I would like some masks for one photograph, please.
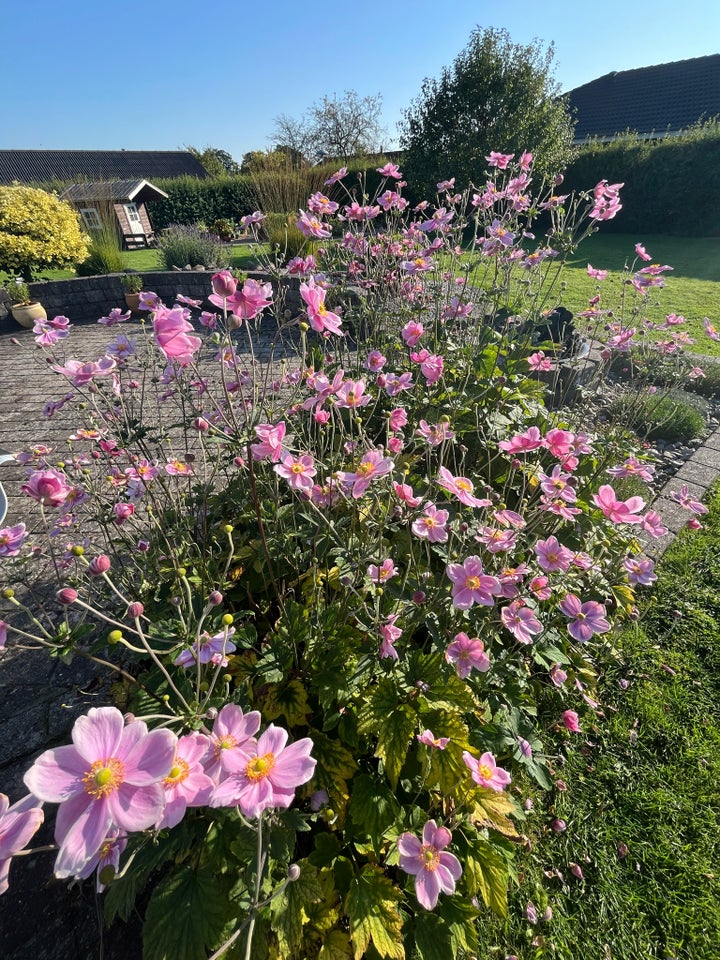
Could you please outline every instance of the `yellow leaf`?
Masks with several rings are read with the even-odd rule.
[[[491,828],[510,839],[520,837],[515,826],[509,818],[516,810],[514,802],[506,792],[498,792],[488,788],[478,787],[471,797],[472,808],[470,818],[475,825],[481,828]]]
[[[354,960],[362,960],[371,941],[379,955],[394,960],[404,960],[405,954],[402,938],[402,920],[397,906],[403,897],[402,892],[390,882],[379,868],[368,865],[363,869],[362,874],[351,882],[345,906],[350,919],[350,935],[354,952]]]

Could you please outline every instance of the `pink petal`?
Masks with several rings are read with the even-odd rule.
[[[416,877],[415,882],[415,886],[417,898],[420,904],[428,910],[432,910],[436,906],[441,888],[438,876],[437,877],[438,870],[434,871],[422,870]]]
[[[156,825],[156,829],[173,828],[183,819],[188,805],[186,800],[183,796],[177,795],[175,797],[166,800],[165,810],[161,819]]]
[[[32,801],[35,805],[25,810],[12,808],[10,812],[3,818],[0,830],[0,860],[11,857],[25,846],[43,822],[44,816],[42,808],[37,804],[37,800],[33,796]]]
[[[186,761],[191,766],[201,760],[204,755],[212,745],[210,738],[199,732],[193,732],[179,738],[177,746],[177,755]]]
[[[239,706],[232,704],[227,704],[218,714],[213,727],[213,736],[221,738],[226,735],[232,735],[239,741],[253,736],[259,729],[261,721],[261,714],[256,710],[245,715]]]
[[[104,707],[100,708],[91,708],[86,716],[82,716],[77,719],[72,730],[72,739],[80,755],[92,764],[99,759],[105,760],[116,755],[124,727],[123,717],[119,710],[113,707]]]
[[[209,802],[210,807],[216,807],[233,806],[237,804],[240,791],[246,779],[232,775],[227,778],[215,788]]]
[[[246,817],[255,818],[266,809],[274,806],[272,787],[268,779],[264,779],[254,782],[248,781],[240,792],[238,799],[241,810]]]
[[[183,782],[175,789],[178,796],[182,796],[186,799],[188,806],[194,807],[206,805],[215,788],[215,784],[206,774],[201,771],[191,771]]]
[[[84,792],[82,778],[89,769],[89,764],[79,753],[75,746],[67,745],[44,752],[25,774],[23,779],[30,792],[44,802],[62,803],[80,792]]]
[[[56,839],[60,828],[64,835],[55,865],[55,875],[59,878],[77,876],[87,862],[97,854],[104,841],[112,821],[108,803],[95,801],[87,795],[71,802],[66,814],[68,818],[80,805],[79,801],[87,799],[89,803],[70,824],[60,824],[59,810],[56,826]]]
[[[257,746],[257,755],[261,757],[268,753],[272,753],[277,757],[284,749],[288,739],[288,731],[270,724],[268,727],[258,739]]]
[[[8,880],[9,874],[10,858],[4,860],[0,860],[0,895],[6,892],[9,886]]]
[[[152,826],[160,819],[164,811],[165,801],[165,793],[162,785],[158,783],[147,786],[134,786],[124,782],[119,788],[108,796],[107,802],[112,815],[112,820],[118,827],[129,832],[143,830]]]
[[[447,871],[452,881],[457,881],[460,877],[462,873],[462,867],[457,857],[449,852],[443,851],[440,855],[440,865],[437,872],[443,871]],[[454,892],[454,882],[451,885],[448,879],[443,885],[444,892],[449,893]]]
[[[140,787],[149,785],[157,782],[168,775],[174,763],[177,740],[176,736],[169,730],[156,730],[149,733],[138,741],[127,756],[123,758],[125,765],[125,782]]]
[[[313,746],[312,740],[304,739],[291,744],[277,757],[275,766],[270,773],[270,779],[274,786],[281,788],[292,789],[307,782],[312,778],[317,761],[309,756]]]

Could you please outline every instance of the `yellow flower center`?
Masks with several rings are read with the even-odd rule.
[[[485,780],[491,780],[493,776],[494,772],[491,767],[485,764],[480,764],[478,767],[478,772],[481,778]]]
[[[327,309],[325,306],[324,302],[320,302],[317,308],[317,312],[322,316],[326,315],[327,311]]]
[[[364,477],[369,476],[373,472],[375,468],[373,462],[362,462],[357,466],[356,473],[359,476]]]
[[[116,790],[124,780],[125,765],[117,757],[95,761],[82,779],[86,792],[95,799],[104,798]]]
[[[429,844],[423,844],[420,852],[420,856],[424,869],[431,872],[434,872],[440,864],[440,854],[435,847]]]
[[[275,766],[275,755],[270,752],[261,757],[256,757],[249,762],[246,769],[246,775],[250,781],[255,782],[265,778]]]
[[[305,469],[304,464],[296,462],[292,464],[291,471],[294,474],[298,475],[303,473]]]
[[[465,584],[466,588],[474,591],[479,589],[481,584],[480,578],[475,576],[471,576],[466,579]]]
[[[219,756],[222,750],[231,749],[236,746],[237,740],[231,735],[226,735],[224,738],[215,738],[215,753]]]
[[[472,490],[472,484],[468,481],[459,477],[456,481],[456,486],[461,490],[469,492]]]
[[[166,787],[171,787],[183,782],[189,776],[189,764],[182,758],[176,756],[175,763],[167,777],[163,781]]]

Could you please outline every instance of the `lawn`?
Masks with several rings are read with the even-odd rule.
[[[640,620],[617,639],[614,651],[608,649],[597,693],[603,716],[596,718],[589,710],[581,721],[582,733],[574,739],[567,733],[558,749],[557,773],[568,786],[535,807],[526,826],[535,849],[517,856],[520,883],[514,895],[508,923],[492,920],[481,927],[482,945],[479,955],[502,958],[511,953],[524,960],[554,957],[569,960],[716,960],[720,941],[720,593],[720,493],[715,493],[703,532],[679,537],[658,567],[659,581],[643,601]],[[529,901],[541,915],[549,905],[553,918],[531,926],[524,916]],[[555,835],[549,826],[555,817],[565,821],[568,829]],[[584,879],[574,876],[570,864],[579,866]]]

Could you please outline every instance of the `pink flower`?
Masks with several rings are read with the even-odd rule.
[[[244,714],[241,708],[234,704],[226,704],[219,712],[214,722],[208,750],[203,759],[204,771],[214,780],[224,780],[228,775],[241,769],[244,761],[243,749],[248,742],[252,741],[260,726],[261,718],[260,713],[256,711]]]
[[[302,232],[305,237],[310,238],[326,239],[332,237],[332,230],[325,225],[319,218],[300,209],[300,216],[297,220],[297,227]]]
[[[342,167],[330,176],[324,183],[326,185],[332,185],[336,183],[347,175],[347,167]]]
[[[189,463],[178,459],[174,459],[164,465],[165,472],[169,475],[174,476],[192,476],[194,471]]]
[[[211,282],[214,293],[207,298],[216,306],[223,307],[225,300],[235,294],[238,285],[238,281],[229,270],[222,270],[212,276]]]
[[[423,828],[422,842],[414,835],[406,832],[398,838],[399,864],[401,869],[415,877],[415,890],[418,901],[426,910],[432,910],[436,906],[441,892],[450,895],[455,892],[455,886],[462,873],[462,868],[457,858],[444,850],[452,840],[452,833],[446,828],[437,826],[435,820],[429,820]]]
[[[399,430],[408,423],[408,418],[406,410],[403,407],[393,409],[390,413],[389,422],[390,430],[394,432]]]
[[[54,871],[59,878],[74,876],[97,854],[112,826],[131,832],[145,829],[153,825],[162,815],[165,799],[162,781],[171,771],[177,738],[168,730],[148,731],[145,723],[137,720],[125,726],[122,714],[114,707],[93,708],[75,722],[72,732],[73,745],[63,746],[44,752],[23,777],[29,789],[40,800],[59,804],[54,838],[61,845]]]
[[[547,577],[541,575],[534,578],[530,581],[529,587],[538,600],[547,600],[551,595],[551,589],[549,586],[549,581]]]
[[[549,572],[567,571],[572,561],[572,552],[562,545],[559,542],[555,536],[550,536],[544,541],[540,540],[536,542],[534,549],[540,566],[544,571]]]
[[[444,750],[451,739],[447,737],[442,737],[436,738],[432,731],[427,729],[417,736],[418,742],[436,749]]]
[[[383,167],[377,169],[377,171],[381,176],[393,178],[398,180],[402,179],[402,174],[397,165],[391,162],[387,162]]]
[[[471,771],[472,779],[482,787],[488,788],[500,793],[511,781],[510,773],[497,766],[495,758],[491,752],[484,752],[479,759],[474,758],[469,752],[463,751],[463,759],[466,765]]]
[[[431,543],[446,543],[448,539],[447,523],[449,518],[449,512],[445,510],[438,510],[434,504],[430,503],[425,506],[423,515],[415,520],[412,524],[411,529],[414,535]]]
[[[565,710],[562,715],[562,721],[567,730],[573,733],[579,733],[580,732],[579,718],[577,713],[572,710]]]
[[[251,320],[258,316],[264,309],[272,304],[272,285],[269,281],[265,283],[260,283],[250,277],[243,285],[241,289],[236,291],[233,295],[227,298],[227,306],[232,312],[234,316],[240,320]]]
[[[638,256],[644,261],[649,262],[652,260],[652,256],[648,254],[643,245],[638,242],[635,246],[635,251]]]
[[[384,387],[388,396],[395,397],[401,392],[412,389],[413,382],[412,379],[412,373],[409,372],[398,375],[394,374],[380,375],[385,377],[381,384],[378,376],[378,385]]]
[[[537,372],[540,371],[550,371],[552,368],[552,361],[547,357],[543,351],[538,351],[528,356],[528,363],[530,370]]]
[[[513,549],[516,545],[517,535],[514,531],[507,529],[503,530],[487,526],[482,528],[482,533],[473,537],[479,542],[492,554],[506,552]]]
[[[592,499],[606,517],[614,523],[641,523],[641,517],[637,515],[645,506],[645,502],[640,496],[634,496],[625,501],[618,501],[612,485],[602,485],[599,489],[598,494],[593,495]]]
[[[394,464],[392,458],[384,458],[381,450],[369,450],[361,459],[354,472],[337,471],[337,477],[341,483],[351,485],[351,494],[354,499],[360,498],[367,490],[372,480],[392,472]]]
[[[240,226],[243,231],[256,224],[261,222],[265,219],[265,215],[259,211],[254,211],[253,213],[241,217],[240,222]]]
[[[407,484],[402,484],[397,482],[393,482],[393,486],[396,494],[399,498],[411,508],[419,506],[423,498],[414,496],[414,492],[412,486]]]
[[[654,538],[659,538],[663,536],[668,532],[662,521],[660,515],[655,511],[650,510],[647,514],[640,519],[642,529]]]
[[[605,280],[608,275],[608,271],[594,268],[589,262],[587,265],[587,272],[588,276],[595,279],[599,281]]]
[[[365,393],[365,382],[361,380],[356,381],[346,380],[336,392],[336,406],[340,408],[356,409],[367,405],[371,401],[371,396]]]
[[[197,732],[193,732],[179,738],[172,767],[163,781],[165,793],[165,808],[162,816],[156,824],[156,829],[172,828],[182,820],[188,807],[203,806],[207,804],[216,785],[204,770],[201,760],[207,753],[210,743],[209,737]]]
[[[251,445],[251,452],[254,459],[259,460],[269,456],[272,462],[276,462],[281,459],[283,451],[282,442],[285,436],[286,430],[286,425],[284,421],[281,421],[275,426],[268,424],[260,424],[254,428],[256,434],[260,440],[260,443]]]
[[[21,523],[14,526],[0,529],[0,557],[10,557],[18,555],[27,538],[25,523]]]
[[[550,679],[556,687],[562,687],[567,680],[567,672],[561,668],[560,664],[554,664],[550,670]]]
[[[373,564],[369,565],[367,569],[367,575],[373,582],[378,584],[387,582],[398,574],[398,569],[390,558],[386,558],[380,566]]]
[[[304,454],[296,458],[287,452],[280,463],[275,465],[274,470],[278,475],[287,480],[292,489],[307,492],[312,489],[313,483],[312,479],[317,473],[313,465],[314,461],[312,455]]]
[[[566,458],[573,448],[575,441],[575,434],[558,428],[553,428],[547,432],[543,440],[543,444],[554,457],[561,459]]]
[[[588,640],[595,634],[601,634],[607,632],[612,628],[606,618],[606,611],[604,605],[595,601],[589,601],[582,603],[576,595],[568,593],[560,604],[560,609],[572,621],[567,625],[568,633],[579,642],[584,642]]]
[[[196,663],[205,664],[213,661],[217,654],[224,660],[227,654],[235,651],[235,645],[229,638],[235,634],[235,628],[231,627],[212,636],[203,632],[192,646],[182,651],[180,655],[173,661],[174,665],[186,668],[193,667]]]
[[[415,321],[409,321],[402,329],[401,334],[403,341],[410,347],[414,347],[422,337],[424,330],[422,323]]]
[[[114,520],[117,525],[121,525],[135,513],[135,506],[130,503],[117,503],[113,505]]]
[[[130,319],[131,315],[131,310],[123,313],[120,308],[113,308],[108,315],[99,319],[98,323],[102,325],[110,327]]]
[[[510,454],[525,453],[535,450],[543,446],[543,441],[538,427],[530,427],[524,433],[513,436],[510,440],[500,441],[498,445],[500,449]]]
[[[6,622],[0,619],[0,650],[4,649],[7,641],[7,634],[8,626]]]
[[[670,498],[676,502],[682,507],[698,515],[702,515],[708,513],[708,508],[693,496],[689,491],[687,484],[682,484],[680,492],[670,492]]]
[[[713,340],[720,341],[720,334],[715,327],[711,322],[709,318],[705,317],[703,320],[704,328],[707,335]]]
[[[461,503],[467,506],[485,507],[490,505],[492,501],[478,498],[473,495],[474,485],[470,480],[464,477],[455,477],[444,466],[440,466],[438,472],[438,478],[437,482],[440,487],[455,495]]]
[[[55,365],[51,368],[56,372],[60,373],[69,378],[74,386],[83,386],[90,382],[93,378],[111,375],[117,369],[117,362],[112,357],[104,356],[97,361],[86,362],[70,359],[65,362],[65,366]]]
[[[442,375],[444,367],[444,361],[442,356],[433,354],[429,354],[420,364],[420,369],[422,374],[425,378],[427,384],[432,385],[436,383]]]
[[[310,278],[308,282],[300,285],[300,295],[306,305],[307,314],[312,329],[318,332],[327,332],[341,335],[341,318],[335,313],[328,310],[325,305],[326,292],[324,288],[315,285],[314,279]]]
[[[372,350],[369,354],[364,364],[365,368],[374,373],[379,373],[384,367],[387,362],[387,358],[378,350]]]
[[[320,192],[319,191],[309,197],[308,202],[308,209],[313,213],[320,215],[332,215],[337,211],[339,205]]]
[[[630,456],[625,460],[623,464],[608,468],[606,472],[611,476],[615,478],[623,478],[636,476],[648,483],[652,481],[655,470],[654,466],[640,462],[634,456]]]
[[[403,631],[395,625],[399,617],[399,613],[388,617],[384,623],[380,625],[380,630],[382,641],[379,652],[380,658],[390,658],[394,660],[398,660],[398,655],[394,645],[395,641],[402,636]]]
[[[8,797],[0,792],[0,895],[8,890],[8,877],[11,858],[21,852],[43,822],[44,816],[43,811],[36,797],[28,795],[10,807]]]
[[[256,818],[266,809],[283,809],[289,807],[294,798],[296,788],[312,778],[317,761],[309,755],[314,743],[306,737],[286,747],[288,735],[286,731],[271,724],[257,740],[253,738],[237,749],[236,768],[215,790],[210,801],[210,807],[234,806],[239,805],[244,817]]]
[[[510,604],[503,608],[500,615],[503,626],[513,634],[518,641],[524,644],[532,644],[533,636],[543,632],[543,627],[535,616],[534,611],[521,600],[515,600]]]
[[[27,483],[21,486],[22,491],[44,506],[53,507],[58,507],[63,505],[70,494],[72,489],[64,475],[58,471],[53,469],[33,471],[28,479]]]
[[[481,560],[476,556],[471,556],[462,564],[451,563],[446,566],[447,575],[453,584],[452,595],[454,606],[459,609],[467,609],[476,603],[481,605],[492,606],[494,602],[493,596],[502,593],[502,588],[497,578],[484,574]]]
[[[628,581],[632,586],[643,585],[649,585],[658,579],[654,572],[654,562],[649,558],[642,557],[638,558],[634,557],[627,557],[623,563],[624,567],[628,574]]]
[[[97,871],[96,890],[99,894],[106,888],[99,878],[105,867],[112,867],[116,874],[119,866],[120,857],[127,845],[127,834],[116,827],[112,827],[109,831],[98,852],[84,867],[76,876],[80,879],[88,879],[93,872]]]
[[[153,321],[153,326],[156,342],[168,360],[177,362],[182,365],[190,364],[194,355],[201,348],[201,339],[192,335],[193,327],[187,320],[183,309],[178,307],[170,309],[162,307],[156,311]]]
[[[490,659],[484,648],[483,642],[477,638],[469,638],[465,632],[459,632],[447,647],[445,655],[446,661],[455,666],[458,676],[462,679],[466,679],[473,668],[481,672],[487,672],[490,667]]]
[[[441,421],[437,424],[431,425],[424,420],[420,420],[419,427],[415,432],[415,434],[424,438],[430,446],[438,446],[445,441],[455,438],[455,433],[450,429],[449,424],[445,421]]]
[[[513,158],[515,154],[508,155],[495,151],[491,151],[489,156],[485,157],[486,161],[490,167],[495,167],[501,170],[505,170],[510,162]]]

